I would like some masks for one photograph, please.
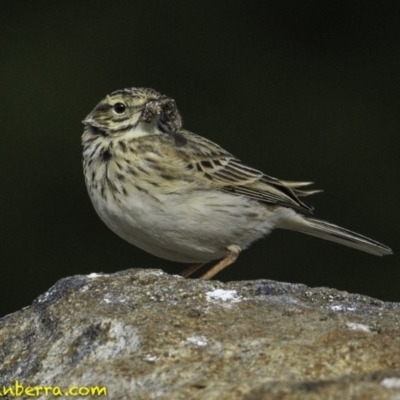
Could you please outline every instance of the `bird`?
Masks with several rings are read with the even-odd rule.
[[[183,121],[174,99],[149,88],[134,87],[114,91],[101,100],[83,121],[84,131],[82,136],[84,177],[89,195],[97,214],[110,229],[126,241],[155,256],[172,261],[189,264],[182,272],[182,276],[187,278],[204,265],[212,261],[218,261],[200,277],[208,280],[236,261],[240,253],[257,240],[267,235],[274,229],[292,230],[321,238],[380,256],[391,254],[392,250],[387,246],[354,232],[314,217],[313,208],[300,199],[319,191],[307,188],[313,182],[297,182],[277,179],[247,165],[217,144],[204,137],[183,129]]]

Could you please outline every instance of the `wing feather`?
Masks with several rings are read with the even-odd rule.
[[[266,175],[259,171],[244,164],[238,159],[215,143],[205,138],[184,130],[180,132],[187,140],[187,145],[175,148],[181,159],[187,160],[188,166],[187,170],[193,173],[201,175],[204,180],[210,181],[216,187],[223,191],[245,196],[264,203],[280,205],[294,208],[306,213],[311,213],[312,207],[301,201],[297,196],[304,196],[318,192],[314,190],[304,190],[303,187],[311,184],[311,182],[302,182],[282,181]]]

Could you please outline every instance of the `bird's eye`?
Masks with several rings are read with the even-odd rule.
[[[124,113],[126,109],[126,105],[120,102],[116,103],[115,103],[113,107],[114,111],[118,114],[120,114]]]

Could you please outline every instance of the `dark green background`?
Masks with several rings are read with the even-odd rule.
[[[130,1],[42,2],[3,2],[0,19],[1,133],[1,316],[26,305],[62,277],[93,272],[112,272],[134,267],[161,268],[170,273],[178,273],[184,266],[158,259],[124,242],[105,227],[94,212],[87,194],[82,174],[80,138],[82,131],[81,121],[105,94],[117,89],[134,86],[152,87],[174,98],[183,114],[186,128],[214,140],[249,164],[279,178],[291,180],[312,180],[325,192],[308,200],[316,207],[316,216],[364,234],[391,246],[397,255],[380,258],[297,233],[278,231],[242,254],[238,262],[218,276],[222,281],[267,278],[316,286],[327,286],[400,302],[399,230],[399,151],[400,37],[398,1],[189,1],[134,0]]]

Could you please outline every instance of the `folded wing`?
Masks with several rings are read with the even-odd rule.
[[[186,158],[188,162],[187,169],[194,171],[206,180],[212,181],[213,185],[223,191],[245,196],[258,201],[269,204],[274,204],[293,208],[306,213],[311,213],[312,207],[301,201],[298,197],[310,195],[320,191],[316,190],[308,190],[303,188],[313,182],[300,182],[284,181],[268,176],[257,170],[247,166],[239,160],[216,144],[202,137],[186,131],[180,131],[188,140],[187,145],[182,147],[177,151],[187,153],[188,157]]]

